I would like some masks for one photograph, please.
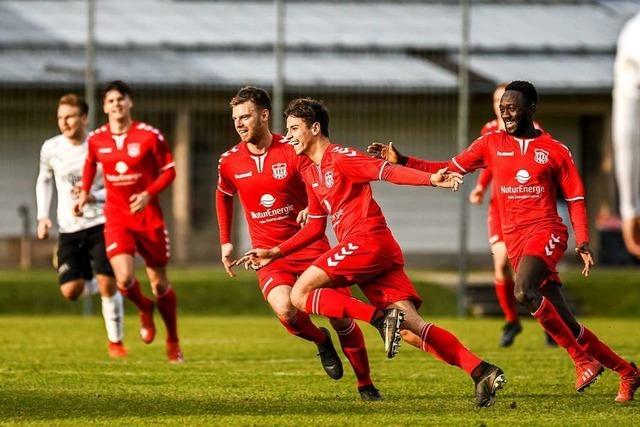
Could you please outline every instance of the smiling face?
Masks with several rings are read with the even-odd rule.
[[[73,140],[81,139],[88,119],[87,115],[80,115],[80,108],[76,106],[66,104],[62,104],[58,106],[57,115],[57,120],[60,131],[66,138]]]
[[[103,110],[105,114],[107,114],[110,120],[115,120],[119,121],[124,120],[130,120],[131,116],[131,110],[133,106],[133,102],[130,96],[123,95],[119,90],[113,89],[104,94],[103,105]]]
[[[517,136],[522,135],[528,129],[533,126],[532,122],[535,109],[535,104],[528,104],[524,96],[521,92],[514,90],[506,90],[501,99],[499,108],[501,117],[504,123],[506,132],[510,135]]]
[[[259,108],[251,101],[247,101],[232,107],[232,117],[235,129],[243,142],[256,144],[268,129],[269,110]]]
[[[307,154],[313,142],[320,133],[320,127],[317,122],[310,126],[302,119],[289,115],[286,120],[287,134],[287,138],[294,149],[297,155]]]

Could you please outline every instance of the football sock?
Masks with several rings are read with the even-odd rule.
[[[580,365],[591,361],[589,356],[577,342],[570,329],[565,323],[551,302],[544,297],[540,307],[532,314],[555,341],[559,345],[565,349],[573,360],[576,365]]]
[[[176,295],[173,289],[169,287],[164,294],[156,296],[156,301],[158,309],[165,324],[167,332],[167,341],[176,343],[179,341],[177,331],[177,306]]]
[[[318,288],[309,293],[306,303],[306,312],[333,318],[350,318],[370,322],[377,311],[375,307],[357,299],[330,288]]]
[[[623,376],[627,374],[632,374],[636,371],[631,364],[622,358],[604,343],[597,338],[597,336],[584,326],[582,326],[580,335],[578,338],[578,343],[581,344],[587,353],[607,368],[612,370]]]
[[[102,313],[104,320],[109,342],[121,342],[123,339],[123,323],[124,319],[123,304],[123,299],[121,293],[117,292],[111,296],[101,296],[102,309]]]
[[[134,303],[140,311],[145,311],[150,309],[153,305],[153,301],[145,296],[141,291],[139,282],[133,278],[126,289],[119,288],[120,293]]]
[[[344,330],[336,330],[343,352],[349,361],[353,369],[357,379],[357,386],[360,387],[371,385],[372,381],[370,377],[370,370],[368,356],[362,331],[352,319],[350,323]]]
[[[514,292],[514,282],[510,279],[502,281],[496,279],[494,282],[495,286],[495,292],[500,306],[504,314],[506,322],[514,323],[519,321],[519,317],[517,312],[515,295]]]
[[[280,318],[279,319],[281,323],[287,330],[291,334],[318,344],[323,343],[327,337],[317,326],[313,324],[308,314],[299,310],[292,319],[287,320]]]
[[[422,350],[433,354],[438,358],[451,365],[459,367],[471,375],[474,369],[479,366],[482,361],[465,347],[453,334],[443,329],[438,327],[432,323],[428,323],[423,326],[420,335],[422,341],[421,346]]]

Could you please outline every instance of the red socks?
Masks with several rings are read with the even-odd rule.
[[[623,376],[635,372],[631,364],[623,359],[605,344],[598,339],[590,330],[583,326],[580,335],[577,340],[588,354],[601,363],[607,368],[617,372],[619,375]]]
[[[553,304],[543,297],[540,307],[532,314],[538,321],[541,325],[561,347],[565,348],[576,365],[592,362],[589,356],[576,340],[571,331],[560,316]]]
[[[496,295],[500,306],[505,316],[506,322],[513,323],[518,322],[519,318],[517,311],[514,290],[514,283],[511,279],[503,281],[496,280],[494,282]]]
[[[318,288],[310,292],[307,299],[305,312],[309,313],[318,314],[332,318],[349,318],[361,320],[369,323],[377,311],[375,307],[357,299],[330,288]]]
[[[312,322],[308,314],[299,310],[292,319],[287,321],[279,318],[280,322],[287,330],[291,334],[312,342],[319,344],[323,343],[326,338],[325,334],[316,326]]]
[[[451,365],[459,367],[464,370],[471,376],[471,373],[482,361],[465,347],[454,335],[449,332],[428,322],[422,329],[420,336],[422,341],[421,348],[423,351],[432,353],[438,358]]]
[[[176,294],[172,288],[168,288],[168,290],[162,295],[157,296],[156,299],[157,307],[166,326],[167,332],[167,341],[176,343],[179,341],[177,331],[177,307]]]
[[[361,330],[352,319],[349,325],[346,329],[336,331],[338,335],[342,349],[353,369],[357,379],[357,386],[360,387],[371,385],[372,381],[370,377],[370,370],[367,352],[365,345],[364,338]]]
[[[135,304],[139,311],[147,311],[153,306],[153,301],[145,296],[142,292],[139,283],[136,279],[132,279],[129,285],[126,289],[119,288],[120,293],[131,301]]]

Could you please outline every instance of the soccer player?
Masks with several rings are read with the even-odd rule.
[[[307,201],[304,184],[297,170],[298,159],[293,149],[281,135],[271,133],[269,126],[271,103],[268,93],[262,89],[248,86],[240,89],[230,102],[235,127],[242,141],[222,155],[219,161],[219,180],[216,192],[216,205],[223,266],[232,278],[233,249],[231,234],[234,195],[238,194],[248,224],[253,247],[270,247],[293,236],[300,228],[299,222]],[[331,378],[338,379],[343,375],[342,363],[332,343],[328,330],[315,326],[306,312],[295,309],[290,298],[291,288],[299,275],[317,258],[329,248],[328,240],[324,237],[300,251],[281,259],[258,271],[259,285],[264,297],[284,327],[293,335],[315,343],[324,369]],[[363,400],[382,400],[381,396],[371,380],[367,353],[362,332],[352,319],[330,318],[331,325],[337,332],[343,350],[354,370],[360,395]]]
[[[131,89],[123,81],[113,81],[106,86],[103,92],[103,108],[109,122],[89,135],[87,156],[82,179],[82,189],[75,210],[81,213],[88,200],[88,192],[95,175],[98,163],[102,165],[107,193],[105,208],[106,223],[105,230],[106,251],[114,271],[118,287],[123,295],[130,299],[138,308],[141,321],[140,337],[144,343],[151,343],[156,335],[153,319],[154,302],[143,294],[134,275],[134,255],[136,251],[143,257],[157,306],[167,330],[166,348],[169,361],[175,363],[183,362],[177,330],[176,295],[169,283],[166,268],[169,258],[169,241],[157,195],[168,187],[175,177],[174,163],[167,142],[158,130],[147,124],[132,120],[133,99]]]
[[[300,310],[336,318],[354,318],[373,324],[383,337],[388,358],[396,355],[400,339],[399,328],[408,329],[422,338],[421,349],[434,355],[445,362],[465,370],[476,383],[476,405],[483,407],[494,403],[496,391],[502,388],[505,378],[502,370],[481,360],[462,345],[456,337],[447,331],[423,320],[417,312],[421,299],[403,269],[404,259],[400,248],[390,231],[380,208],[372,196],[370,181],[384,180],[397,184],[432,186],[456,189],[461,181],[459,174],[445,174],[445,168],[433,174],[413,170],[370,157],[352,149],[333,144],[329,139],[329,114],[322,103],[308,98],[292,100],[285,112],[288,138],[299,156],[303,156],[300,172],[306,185],[308,198],[309,222],[294,236],[270,249],[255,248],[238,260],[257,268],[302,249],[316,240],[323,238],[327,215],[330,219],[339,243],[324,253],[298,278],[291,292],[292,303]],[[345,294],[337,289],[355,284],[359,285],[372,304],[368,304]]]
[[[500,103],[500,114],[506,129],[485,135],[473,142],[471,146],[448,162],[431,162],[401,155],[399,163],[422,170],[428,171],[445,165],[462,173],[468,173],[487,166],[492,169],[504,237],[510,261],[516,271],[515,296],[531,313],[551,337],[568,352],[576,367],[576,390],[581,393],[598,378],[606,367],[617,372],[621,378],[619,388],[615,401],[623,403],[631,401],[640,383],[640,372],[634,364],[624,360],[575,319],[564,298],[556,266],[567,247],[568,232],[556,210],[556,194],[561,193],[566,200],[577,243],[576,251],[584,262],[583,275],[588,276],[594,261],[589,246],[589,237],[583,185],[568,148],[554,139],[548,134],[536,129],[533,121],[538,99],[536,88],[530,82],[514,81],[506,87]]]
[[[37,213],[37,237],[42,240],[47,238],[52,224],[50,216],[54,179],[57,192],[57,219],[59,234],[57,257],[58,280],[61,294],[70,301],[91,295],[99,290],[102,304],[102,311],[108,338],[108,354],[115,358],[127,356],[127,350],[123,344],[123,300],[117,288],[112,269],[106,256],[103,232],[105,219],[103,214],[104,186],[100,179],[93,185],[87,199],[88,204],[83,216],[74,216],[72,210],[78,194],[82,171],[87,153],[87,138],[88,104],[75,94],[66,94],[59,99],[57,110],[57,120],[60,134],[43,142],[40,154],[40,167],[36,185]],[[93,281],[94,271],[98,287]],[[101,178],[102,172],[97,171]]]
[[[638,122],[640,115],[640,46],[638,42],[640,35],[640,12],[626,24],[619,37],[617,45],[617,53],[614,66],[613,115],[613,145],[615,157],[616,174],[619,193],[620,212],[622,219],[622,229],[624,241],[628,251],[636,257],[640,257],[640,126]]]

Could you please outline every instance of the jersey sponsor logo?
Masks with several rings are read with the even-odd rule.
[[[248,172],[237,174],[235,174],[235,178],[237,179],[240,179],[247,178],[252,176],[252,172],[250,171]]]
[[[140,155],[141,149],[140,150],[141,144],[139,143],[129,143],[127,146],[127,152],[130,157],[137,157]]]
[[[267,194],[262,195],[260,199],[260,203],[263,207],[268,208],[272,207],[276,201],[275,197],[272,195],[267,193]]]
[[[128,168],[128,165],[123,161],[118,161],[116,164],[115,169],[119,174],[123,174],[127,172]]]
[[[289,216],[290,213],[294,211],[294,207],[293,204],[289,204],[289,205],[282,207],[274,209],[270,209],[270,208],[265,211],[260,212],[250,211],[251,218],[255,220],[261,220],[266,219],[266,221],[261,221],[261,223],[281,220]]]
[[[540,164],[546,164],[548,161],[549,152],[541,149],[535,149],[534,154],[534,161]]]
[[[335,267],[348,256],[353,254],[360,247],[356,245],[349,242],[346,246],[341,247],[339,251],[335,253],[327,259],[327,265],[330,267]]]
[[[514,155],[514,151],[507,152],[501,151],[497,151],[497,156],[500,157],[513,157]]]
[[[135,173],[125,174],[129,169],[128,165],[123,161],[118,161],[116,164],[115,169],[118,175],[109,174],[105,174],[105,178],[110,182],[112,182],[116,185],[130,185],[136,182],[140,178],[142,177],[142,173]]]
[[[529,181],[531,177],[528,171],[524,169],[522,169],[516,172],[516,179],[520,184],[524,184],[528,182]]]
[[[324,177],[325,185],[327,188],[331,188],[334,184],[334,180],[333,171],[326,171]]]
[[[273,177],[279,180],[283,179],[287,177],[287,167],[286,163],[277,163],[273,165],[272,166]]]
[[[552,233],[551,236],[549,240],[547,245],[545,247],[545,252],[547,256],[551,256],[552,255],[557,243],[560,243],[560,238],[556,236]]]

